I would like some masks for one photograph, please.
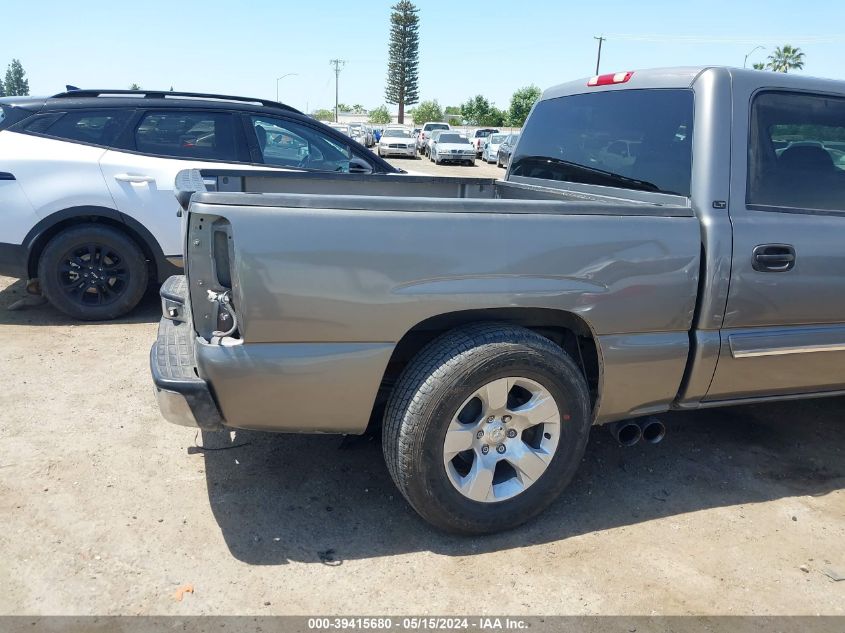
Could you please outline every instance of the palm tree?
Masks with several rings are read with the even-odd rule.
[[[768,62],[767,67],[773,71],[786,73],[793,69],[803,69],[804,63],[804,53],[797,47],[786,44],[782,47],[777,47],[773,53],[768,58]]]
[[[753,69],[758,70],[766,70],[766,64],[761,62],[758,62],[753,64]]]

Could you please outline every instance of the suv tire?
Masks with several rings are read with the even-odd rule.
[[[135,242],[124,233],[109,226],[90,224],[69,228],[51,239],[39,257],[38,274],[42,292],[52,305],[69,316],[82,320],[110,320],[126,314],[139,303],[148,286],[148,269],[144,254]]]
[[[551,341],[527,329],[506,324],[490,322],[459,327],[444,334],[425,346],[403,371],[388,400],[384,418],[383,451],[392,479],[413,508],[428,522],[445,531],[464,534],[481,534],[514,528],[543,511],[571,481],[582,458],[591,425],[589,392],[585,379],[569,355]],[[489,481],[474,488],[472,476],[483,469]],[[546,415],[556,410],[543,423],[526,426],[528,418]],[[478,397],[477,393],[495,393],[504,380],[505,396]],[[542,455],[542,464],[532,460]]]

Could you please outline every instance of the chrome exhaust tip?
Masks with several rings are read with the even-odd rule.
[[[642,436],[642,429],[637,423],[631,420],[621,420],[623,421],[614,422],[608,425],[609,430],[619,444],[626,447],[631,447],[638,443]]]
[[[663,440],[666,434],[666,427],[658,418],[650,417],[638,422],[641,429],[641,436],[644,441],[651,444],[658,444]]]

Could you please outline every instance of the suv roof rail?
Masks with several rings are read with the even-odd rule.
[[[264,99],[207,93],[202,93],[171,91],[132,90],[112,89],[71,89],[65,92],[55,94],[50,98],[78,98],[106,96],[141,96],[145,98],[182,98],[230,101],[259,104],[265,107],[284,110],[301,114],[299,110],[285,104]]]

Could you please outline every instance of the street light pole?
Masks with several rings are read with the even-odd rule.
[[[598,75],[600,71],[600,65],[602,45],[603,41],[607,39],[602,36],[592,38],[598,41],[598,48],[596,66],[596,75]]]
[[[759,45],[754,47],[751,51],[745,55],[744,59],[743,68],[746,68],[747,64],[747,60],[749,56],[759,49],[765,50],[765,46]]]
[[[288,73],[276,78],[276,100],[278,103],[279,99],[279,81],[284,78],[290,76],[298,76],[298,73]]]

